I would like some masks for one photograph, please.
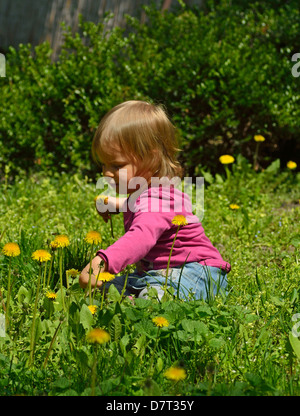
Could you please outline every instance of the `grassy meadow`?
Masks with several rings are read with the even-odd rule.
[[[296,313],[300,312],[299,287],[300,268],[299,259],[300,235],[299,231],[300,197],[299,193],[300,175],[275,161],[264,171],[255,171],[250,163],[242,157],[237,157],[235,162],[224,169],[224,175],[201,172],[205,179],[205,212],[202,222],[206,233],[225,259],[231,263],[233,269],[228,276],[229,292],[225,298],[217,296],[206,301],[196,300],[182,301],[171,297],[161,302],[155,299],[138,299],[120,296],[116,290],[110,289],[106,298],[102,299],[101,291],[93,294],[94,312],[89,308],[90,300],[79,286],[76,270],[80,271],[99,247],[105,248],[124,233],[122,214],[113,216],[114,239],[111,234],[110,224],[105,224],[95,210],[94,199],[97,193],[94,181],[78,175],[58,174],[54,175],[36,174],[26,177],[7,178],[0,185],[0,312],[2,319],[9,308],[9,318],[0,337],[0,395],[66,396],[159,395],[205,396],[210,395],[300,395],[300,340],[290,332],[297,327]],[[9,242],[18,243],[21,253],[13,258],[3,254],[3,246]],[[50,245],[57,235],[66,235],[71,243],[67,246],[53,250]],[[92,230],[101,232],[102,243],[91,245],[85,241],[86,234]],[[51,253],[51,260],[42,263],[32,258],[32,254],[41,248]],[[102,329],[100,343],[92,342],[89,335],[93,329]],[[160,327],[152,318],[164,318]],[[74,276],[68,271],[74,269]]]

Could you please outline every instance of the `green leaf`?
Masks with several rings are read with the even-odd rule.
[[[65,377],[60,377],[62,378],[59,378],[52,383],[52,387],[61,389],[65,389],[70,387],[72,382]]]
[[[107,298],[109,302],[118,302],[121,296],[114,284],[111,284],[109,287],[107,294]]]
[[[141,357],[144,355],[146,342],[146,338],[145,334],[142,334],[137,340],[135,344],[133,345],[132,350],[136,356],[140,356]]]
[[[86,330],[90,329],[92,325],[93,321],[93,316],[91,312],[86,304],[83,304],[81,309],[80,312],[80,322]]]
[[[293,332],[290,332],[289,335],[289,340],[294,352],[298,359],[299,358],[300,360],[300,340],[291,333]]]
[[[280,167],[280,159],[277,159],[273,161],[265,170],[265,172],[273,173],[277,173],[279,171]]]
[[[211,340],[210,338],[209,345],[211,347],[217,349],[221,348],[224,344],[225,343],[224,339],[220,338],[212,338]]]
[[[130,338],[128,334],[126,334],[120,339],[119,346],[120,344],[120,348],[122,352],[123,356],[125,356],[127,352],[126,350],[126,346],[129,344]]]
[[[136,306],[141,309],[146,308],[152,305],[152,301],[148,299],[139,298],[138,297],[135,301]]]
[[[183,320],[182,320],[181,324],[184,330],[190,333],[195,333],[202,335],[208,335],[208,331],[209,332],[207,327],[203,322],[194,320],[185,319]]]
[[[109,324],[109,328],[108,329],[111,336],[112,341],[118,341],[121,335],[122,329],[122,325],[118,315],[114,315],[112,319]]]
[[[23,286],[21,286],[18,291],[17,295],[17,299],[19,303],[28,303],[30,301],[31,295],[30,291]]]
[[[201,172],[204,178],[205,182],[210,183],[208,184],[212,184],[214,182],[214,178],[212,174],[209,172],[205,172],[203,171]]]

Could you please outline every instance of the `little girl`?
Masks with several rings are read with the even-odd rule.
[[[182,178],[182,169],[176,158],[177,144],[175,129],[162,107],[142,101],[127,101],[111,109],[101,121],[93,140],[92,151],[95,160],[101,163],[104,176],[114,183],[117,193],[129,194],[129,198],[117,198],[109,197],[106,201],[107,211],[100,213],[106,223],[110,217],[113,205],[119,213],[123,211],[125,234],[105,250],[99,250],[92,262],[91,285],[100,287],[103,282],[95,280],[98,273],[106,271],[115,275],[121,272],[127,265],[136,264],[135,272],[128,275],[125,295],[133,294],[139,297],[146,297],[150,287],[154,287],[160,299],[164,292],[163,287],[168,273],[167,288],[173,287],[173,293],[183,299],[205,299],[212,294],[225,290],[227,283],[227,274],[230,270],[230,264],[223,260],[220,254],[207,237],[197,216],[193,215],[190,198],[173,186],[163,186],[176,178]],[[83,270],[80,276],[81,287],[87,287],[89,280],[90,262]],[[114,278],[111,282],[121,292],[125,283],[126,274]],[[171,222],[177,214],[183,216],[185,220],[180,228]],[[176,237],[168,269],[168,261],[175,235]],[[163,177],[166,181],[160,181]]]

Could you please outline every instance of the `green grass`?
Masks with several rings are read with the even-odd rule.
[[[0,337],[0,395],[117,395],[300,395],[299,370],[299,339],[291,336],[294,314],[300,312],[299,295],[300,266],[299,261],[299,189],[300,177],[292,171],[280,170],[276,161],[264,172],[255,173],[245,159],[238,158],[228,177],[206,173],[204,228],[208,236],[233,268],[229,275],[229,295],[224,299],[218,297],[207,302],[193,300],[186,302],[171,299],[161,303],[155,300],[123,299],[114,290],[110,290],[102,311],[100,307],[101,295],[96,295],[97,312],[93,317],[87,307],[88,302],[76,278],[64,295],[67,312],[63,312],[59,292],[55,302],[49,301],[42,289],[38,302],[34,364],[29,366],[30,334],[39,266],[30,256],[37,249],[47,249],[56,234],[67,234],[72,244],[63,250],[64,284],[66,270],[73,268],[80,270],[87,264],[91,248],[83,240],[89,230],[99,230],[103,236],[102,248],[113,243],[109,224],[105,224],[96,212],[93,200],[97,193],[95,183],[86,178],[64,174],[49,178],[37,174],[26,178],[16,177],[12,184],[1,183],[0,208],[0,248],[7,242],[17,242],[21,249],[21,255],[12,259],[11,325],[7,337]],[[86,335],[89,329],[102,327],[109,332],[112,340],[108,343],[97,347],[86,342]],[[0,263],[1,313],[7,297],[8,258],[1,254]],[[188,378],[177,383],[167,380],[163,373],[174,364],[184,366]],[[57,252],[53,264],[52,289],[59,291],[59,268]],[[113,216],[115,238],[120,237],[124,232],[122,216]],[[164,316],[171,324],[159,330],[151,320],[156,316]],[[236,211],[229,208],[232,203],[240,205]]]

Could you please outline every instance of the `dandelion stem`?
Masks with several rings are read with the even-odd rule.
[[[5,318],[6,326],[6,330],[8,330],[9,324],[9,320],[10,302],[11,284],[11,256],[9,259],[8,282],[7,295],[7,302]]]
[[[45,289],[46,279],[47,264],[46,262],[45,264],[44,270],[43,285],[43,289]]]
[[[176,232],[172,245],[169,256],[168,263],[167,262],[166,276],[164,288],[165,293],[166,295],[167,285],[169,270],[170,263],[172,252],[174,247],[175,241],[177,237],[178,232],[180,228],[180,225],[179,225]]]
[[[253,166],[254,170],[257,170],[258,168],[258,163],[257,165],[258,161],[257,163],[258,159],[258,153],[260,142],[257,142],[256,145],[256,147],[253,160]]]
[[[38,279],[37,284],[36,295],[33,313],[32,324],[31,331],[30,350],[29,365],[30,367],[33,363],[34,356],[35,336],[35,329],[36,317],[37,307],[39,295],[40,285],[41,277],[41,273],[42,263],[40,262]]]
[[[92,297],[92,301],[91,306],[93,303],[97,287],[97,285],[99,278],[101,270],[102,263],[102,259],[99,265],[99,271],[96,278],[96,281],[93,294]]]
[[[64,298],[63,288],[62,265],[62,248],[59,248],[59,264],[60,278],[60,282],[61,298],[62,306],[64,311],[65,311],[65,307]]]
[[[121,293],[120,300],[121,301],[124,295],[126,289],[128,277],[129,271],[128,269],[126,276],[123,288]]]
[[[98,356],[97,351],[98,353],[98,345],[95,345],[94,348],[94,360],[93,365],[91,371],[91,396],[95,396],[95,389],[97,372],[96,369],[97,368]]]
[[[92,243],[91,248],[90,259],[89,276],[88,288],[89,294],[89,298],[90,304],[92,304],[92,300],[91,285],[91,281],[92,265],[92,257],[93,253],[94,243]]]
[[[104,297],[105,291],[105,286],[106,282],[103,282],[103,286],[102,293],[101,303],[100,310],[102,310],[103,306]]]
[[[53,254],[51,258],[49,269],[47,283],[47,287],[51,286],[50,285],[50,282],[52,267],[54,259],[54,251]]]
[[[112,238],[114,239],[113,224],[112,217],[110,214],[110,220],[111,234]]]

